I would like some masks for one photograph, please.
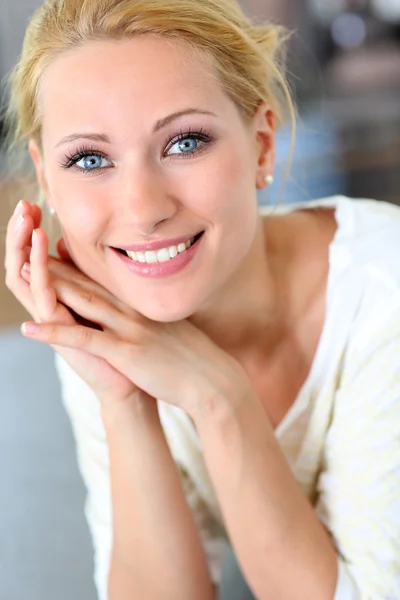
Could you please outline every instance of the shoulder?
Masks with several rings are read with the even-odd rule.
[[[321,209],[333,209],[337,226],[337,230],[332,240],[332,246],[337,254],[347,255],[347,263],[353,262],[360,267],[367,264],[378,264],[385,269],[389,268],[400,277],[400,260],[398,260],[400,248],[400,206],[377,200],[360,198],[351,198],[344,196],[334,196],[295,204],[263,205],[259,206],[259,214],[264,217],[293,215],[309,211],[314,213],[318,211],[321,216]],[[307,237],[309,233],[307,229],[306,233]]]
[[[359,347],[373,349],[384,340],[391,340],[400,336],[400,207],[384,202],[365,199],[352,200],[344,198],[338,211],[338,218],[342,225],[332,252],[344,261],[343,276],[340,281],[344,301],[347,294],[357,291],[359,295],[359,304],[352,332],[358,341]]]
[[[338,226],[330,248],[330,257],[333,287],[341,297],[340,305],[344,308],[352,298],[359,298],[359,302],[357,314],[360,326],[369,330],[369,336],[376,335],[375,323],[382,334],[385,329],[398,335],[400,323],[400,207],[381,201],[366,199],[353,199],[341,196],[320,201],[330,206],[332,202],[336,205],[335,214]]]
[[[374,288],[383,295],[391,294],[400,288],[400,207],[383,201],[368,199],[355,199],[344,196],[335,196],[302,203],[278,205],[264,205],[259,208],[260,215],[264,217],[306,214],[308,210],[321,216],[323,209],[330,209],[327,213],[333,210],[337,228],[335,233],[327,219],[307,219],[309,226],[302,229],[301,237],[305,239],[305,247],[312,252],[307,254],[314,262],[317,257],[311,254],[317,250],[320,257],[321,250],[327,246],[331,268],[334,274],[343,273],[349,275],[341,281],[344,288],[351,288],[350,293],[362,281],[363,289]],[[290,231],[290,239],[294,238],[296,227]],[[327,235],[323,235],[323,227]]]
[[[400,284],[400,263],[399,259],[400,245],[400,207],[381,201],[366,199],[352,199],[341,196],[338,201],[337,216],[339,227],[337,238],[337,245],[347,249],[354,265],[361,269],[371,276],[377,275],[376,268],[380,268],[381,272],[389,274]]]

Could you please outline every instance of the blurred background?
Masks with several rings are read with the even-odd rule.
[[[293,32],[288,46],[287,75],[299,109],[299,121],[290,174],[281,188],[291,141],[291,127],[284,127],[278,134],[278,159],[275,184],[259,196],[260,203],[292,203],[338,194],[382,200],[400,204],[400,0],[241,0],[245,11],[257,20],[268,18],[285,25]],[[3,285],[4,235],[8,218],[20,197],[34,200],[35,190],[28,168],[16,176],[0,152],[0,373],[3,384],[0,399],[0,459],[3,478],[0,496],[0,597],[9,600],[58,600],[75,599],[93,600],[91,544],[83,515],[84,490],[78,474],[70,427],[62,408],[51,350],[23,339],[19,332],[19,325],[27,316]],[[0,78],[5,78],[18,57],[26,25],[34,10],[42,3],[38,0],[2,0],[0,22]],[[239,586],[229,592],[229,600],[242,600],[246,593]],[[227,568],[224,575],[229,579],[231,571]]]

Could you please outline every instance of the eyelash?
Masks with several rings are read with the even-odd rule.
[[[167,145],[167,151],[177,143],[186,139],[190,138],[202,141],[204,143],[198,148],[189,152],[171,155],[186,158],[201,153],[205,146],[208,145],[214,141],[210,132],[203,130],[202,128],[198,131],[192,131],[190,127],[188,131],[181,130],[179,134],[172,139],[168,138],[163,145]],[[66,155],[64,161],[60,162],[60,166],[63,168],[68,169],[73,167],[82,159],[89,156],[99,156],[103,158],[107,158],[104,153],[92,146],[88,147],[83,146],[78,148],[74,154]],[[109,167],[103,167],[95,169],[83,169],[80,167],[75,167],[76,169],[85,174],[90,174],[94,172],[98,172]]]

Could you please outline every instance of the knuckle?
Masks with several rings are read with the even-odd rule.
[[[10,274],[8,271],[6,271],[5,284],[8,289],[12,292],[14,292],[13,291],[15,280]]]
[[[34,315],[35,311],[35,308],[31,298],[27,295],[25,290],[21,289],[20,283],[11,277],[6,277],[5,281],[5,285],[15,298],[23,307],[29,314]]]
[[[92,338],[92,332],[89,328],[80,326],[76,328],[76,345],[80,348],[86,347],[90,342]]]
[[[84,274],[76,269],[72,268],[68,265],[64,265],[70,272],[71,270],[71,281],[76,284],[80,285],[84,285],[90,283],[91,280]]]
[[[94,300],[94,294],[91,290],[87,289],[82,289],[80,292],[81,299],[82,299],[84,303],[91,304],[93,304]]]
[[[11,292],[17,297],[18,291],[18,287],[20,287],[20,282],[13,272],[9,272],[11,271],[6,271],[5,282],[7,289]]]

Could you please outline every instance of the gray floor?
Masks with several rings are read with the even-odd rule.
[[[50,348],[23,338],[18,329],[9,329],[0,333],[0,375],[2,383],[0,397],[0,470],[2,477],[0,492],[0,600],[90,600],[95,600],[96,596],[92,579],[93,562],[91,541],[83,512],[85,490],[79,475],[69,421],[62,407],[58,382],[53,365],[53,354]],[[253,598],[240,573],[233,553],[227,546],[225,555],[220,600],[249,600]]]
[[[92,546],[83,513],[84,489],[78,473],[69,421],[61,405],[58,382],[53,366],[53,353],[49,347],[24,339],[18,330],[8,330],[0,336],[0,371],[2,383],[0,401],[0,471],[2,475],[0,494],[0,599],[9,600],[96,600],[91,574],[92,568]]]

